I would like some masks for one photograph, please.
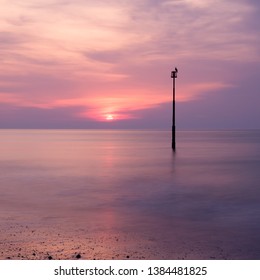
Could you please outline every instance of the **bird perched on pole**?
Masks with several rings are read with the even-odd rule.
[[[175,66],[175,72],[178,73],[178,70]]]

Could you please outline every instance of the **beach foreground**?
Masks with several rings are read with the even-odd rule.
[[[0,259],[138,259],[260,259],[260,190],[259,186],[260,178],[259,170],[260,158],[260,131],[228,132],[181,132],[177,134],[178,140],[177,152],[173,153],[170,147],[170,133],[158,131],[117,131],[55,130],[1,130],[0,135],[0,195]]]
[[[216,243],[194,242],[185,241],[184,238],[173,236],[171,240],[158,240],[153,234],[141,236],[137,234],[100,232],[93,233],[82,229],[60,231],[53,225],[49,228],[45,228],[40,225],[33,225],[27,226],[16,223],[10,224],[0,230],[0,236],[1,244],[0,259],[29,260],[71,260],[75,259],[100,260],[147,259],[208,259],[240,259],[241,253],[246,253],[239,250],[231,252],[228,248],[221,247]]]

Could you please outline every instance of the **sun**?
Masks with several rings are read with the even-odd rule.
[[[110,114],[108,115],[106,115],[106,120],[108,120],[109,121],[114,120],[114,116]]]

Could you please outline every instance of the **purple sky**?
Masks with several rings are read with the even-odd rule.
[[[1,1],[0,20],[0,128],[146,128],[171,129],[171,113],[172,81],[169,73],[177,66],[179,70],[176,86],[177,101],[176,106],[177,129],[260,129],[260,30],[260,2],[255,0],[146,0],[142,1],[132,0],[20,0]]]

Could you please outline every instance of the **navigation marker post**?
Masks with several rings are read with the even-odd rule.
[[[175,66],[175,70],[171,72],[171,77],[173,80],[173,98],[172,109],[173,107],[172,116],[172,148],[175,152],[176,148],[176,136],[175,119],[175,80],[177,77],[178,70]]]

